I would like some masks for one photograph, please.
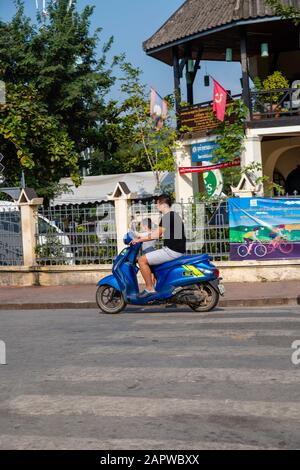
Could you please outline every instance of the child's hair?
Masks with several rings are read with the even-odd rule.
[[[146,218],[142,220],[141,225],[146,226],[147,226],[150,231],[152,228],[152,222],[151,218]]]
[[[161,204],[167,204],[170,208],[172,205],[172,197],[168,194],[162,194],[157,198],[157,202]]]

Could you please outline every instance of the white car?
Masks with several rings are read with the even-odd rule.
[[[21,258],[22,248],[20,233],[20,227],[19,208],[15,203],[8,201],[0,201],[0,251],[1,249],[1,242],[7,246],[9,246],[11,251],[16,253],[19,259]],[[53,234],[59,241],[59,246],[61,247],[62,257],[67,264],[75,264],[74,255],[72,251],[69,237],[52,221],[40,214],[38,214],[38,228],[37,245],[42,247],[49,243],[49,237]],[[55,254],[51,255],[51,248],[47,260],[55,259]],[[5,255],[0,253],[0,257],[5,263]],[[3,213],[10,214],[1,217]]]

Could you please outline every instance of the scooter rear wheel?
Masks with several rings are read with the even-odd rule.
[[[215,308],[217,305],[219,301],[219,294],[209,283],[198,286],[200,291],[201,291],[202,299],[199,303],[195,303],[188,305],[192,308],[191,309],[197,312],[208,312]]]
[[[121,292],[108,285],[104,285],[98,287],[96,294],[96,301],[98,306],[104,314],[117,314],[121,312],[125,307],[127,305]]]

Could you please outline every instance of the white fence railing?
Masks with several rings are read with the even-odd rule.
[[[22,240],[21,219],[19,207],[12,202],[4,201],[0,201],[0,266],[15,266],[23,264],[23,251]]]
[[[110,201],[100,204],[91,204],[87,207],[79,206],[58,206],[46,208],[40,207],[33,220],[35,237],[34,256],[36,265],[72,265],[95,264],[111,264],[118,252],[116,218],[114,202]],[[227,260],[229,255],[228,209],[226,200],[212,203],[193,202],[174,204],[174,210],[180,214],[184,222],[187,241],[187,253],[191,254],[205,252],[211,254],[215,260]],[[22,265],[23,261],[21,220],[19,207],[12,203],[0,204],[0,265]],[[129,230],[140,231],[140,225],[143,218],[150,218],[154,228],[159,222],[161,216],[158,211],[155,200],[128,201],[129,221]],[[162,241],[158,241],[157,246],[161,245]]]
[[[99,264],[111,263],[117,254],[117,244],[115,218],[114,203],[104,203],[84,208],[80,206],[52,207],[45,209],[41,208],[39,211],[36,230],[36,260],[39,265],[66,265]]]

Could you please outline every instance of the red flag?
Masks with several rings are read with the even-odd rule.
[[[224,121],[225,117],[226,104],[227,96],[227,92],[217,81],[213,79],[214,85],[213,109],[213,111],[216,115],[217,119],[221,120],[219,121]]]

